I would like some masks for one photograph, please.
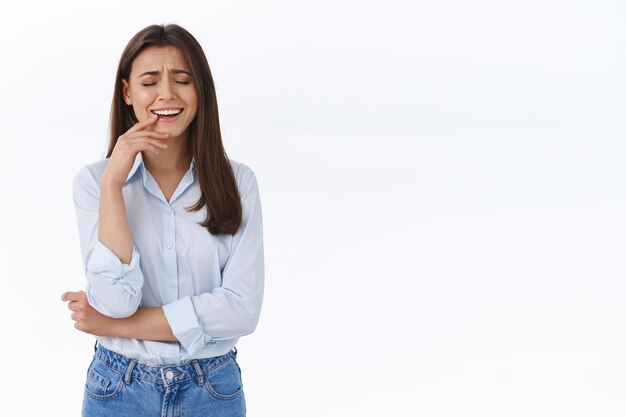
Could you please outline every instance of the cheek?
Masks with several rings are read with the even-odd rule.
[[[152,102],[154,98],[154,94],[150,92],[145,90],[140,90],[142,91],[136,92],[133,96],[133,103],[137,105],[137,107],[144,107],[148,105]]]
[[[197,103],[195,102],[188,102],[188,104],[190,112],[189,112],[192,116],[196,114],[197,112]]]
[[[192,121],[197,115],[197,107],[194,103],[193,107],[190,103],[189,107],[189,111],[190,110],[187,116],[189,121]]]
[[[194,111],[190,112],[191,116],[192,119],[196,117],[197,116],[198,106],[197,108],[197,103],[194,103],[193,110]]]
[[[197,96],[194,89],[190,91],[186,91],[183,96],[184,101],[186,102],[190,109],[197,109]]]

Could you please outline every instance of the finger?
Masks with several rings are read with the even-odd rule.
[[[141,139],[130,142],[129,140],[124,146],[128,149],[126,150],[133,155],[135,155],[142,151],[147,151],[159,154],[159,151],[168,148],[168,145],[157,141],[153,139]]]
[[[69,291],[67,291],[63,293],[61,299],[62,297],[62,301],[66,301],[70,300],[70,296],[71,297],[76,293]]]
[[[78,316],[76,312],[75,312],[71,314],[71,319],[75,321],[79,321]]]
[[[62,294],[62,301],[77,301],[81,299],[83,295],[81,295],[81,292],[76,292],[68,291]]]
[[[148,151],[153,153],[158,154],[160,150],[168,149],[168,145],[153,139],[138,139],[131,142],[127,142],[127,146],[132,150],[129,151],[135,154],[141,151]]]
[[[80,302],[74,301],[72,301],[68,303],[68,309],[72,311],[78,311],[80,308]]]
[[[146,137],[151,137],[157,139],[164,139],[169,138],[170,134],[168,133],[164,133],[153,131],[145,130],[141,130],[135,132],[129,133],[125,136],[128,140],[137,138]]]
[[[145,128],[149,126],[158,120],[158,115],[154,114],[153,115],[153,116],[143,121],[141,121],[137,123],[132,127],[127,131],[129,132],[133,132],[144,129]]]
[[[148,138],[136,138],[138,139],[129,140],[128,144],[136,146],[138,145],[140,146],[145,144],[146,145],[151,145],[156,146],[160,148],[165,149],[169,146],[168,145],[156,139]],[[141,150],[146,150],[142,148]]]

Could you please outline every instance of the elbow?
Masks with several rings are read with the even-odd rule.
[[[260,317],[260,307],[255,309],[248,309],[243,313],[239,317],[240,336],[244,336],[253,333],[256,329],[258,325]]]
[[[108,294],[108,296],[101,297],[88,290],[87,295],[89,303],[95,310],[106,316],[117,319],[130,317],[138,310],[140,302],[140,297],[134,297],[129,295],[119,294]]]
[[[91,306],[102,314],[112,318],[118,319],[127,318],[131,316],[137,312],[138,306],[130,305],[117,305],[109,303],[105,305],[105,304],[97,302]]]
[[[117,307],[110,310],[110,314],[108,314],[109,317],[119,319],[123,318],[127,318],[135,314],[136,313],[138,309],[138,305],[128,306],[129,305],[125,306],[115,306]]]
[[[116,277],[112,277],[100,271],[94,271],[87,269],[87,290],[88,300],[91,306],[102,314],[112,318],[126,318],[133,315],[139,307],[142,296],[141,288],[143,283],[143,277],[140,273],[136,274],[129,273]]]
[[[253,297],[247,298],[246,302],[242,303],[243,308],[239,309],[238,319],[240,328],[240,335],[243,336],[248,335],[254,332],[258,326],[262,309],[263,299],[263,294],[262,292]]]
[[[107,314],[104,314],[111,318],[118,319],[128,318],[129,317],[133,315],[136,310],[131,312],[131,310],[123,310],[117,311],[113,310]]]

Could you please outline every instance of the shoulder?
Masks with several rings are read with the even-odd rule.
[[[104,159],[102,160],[96,161],[83,166],[75,173],[73,180],[73,192],[76,200],[82,197],[96,198],[99,194],[99,188],[100,180],[103,174],[109,159]]]
[[[255,173],[250,166],[239,161],[228,158],[232,169],[235,176],[236,181],[239,188],[249,186],[251,182],[256,182],[256,177]]]
[[[74,181],[79,180],[83,180],[87,179],[94,180],[98,183],[103,174],[109,160],[110,159],[103,159],[88,164],[81,167],[76,173],[74,177]]]

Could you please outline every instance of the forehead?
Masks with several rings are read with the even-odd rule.
[[[186,59],[181,50],[177,47],[170,45],[165,46],[152,46],[145,49],[136,57],[131,66],[131,73],[134,77],[146,71],[168,71],[171,69],[180,69],[189,70]]]

